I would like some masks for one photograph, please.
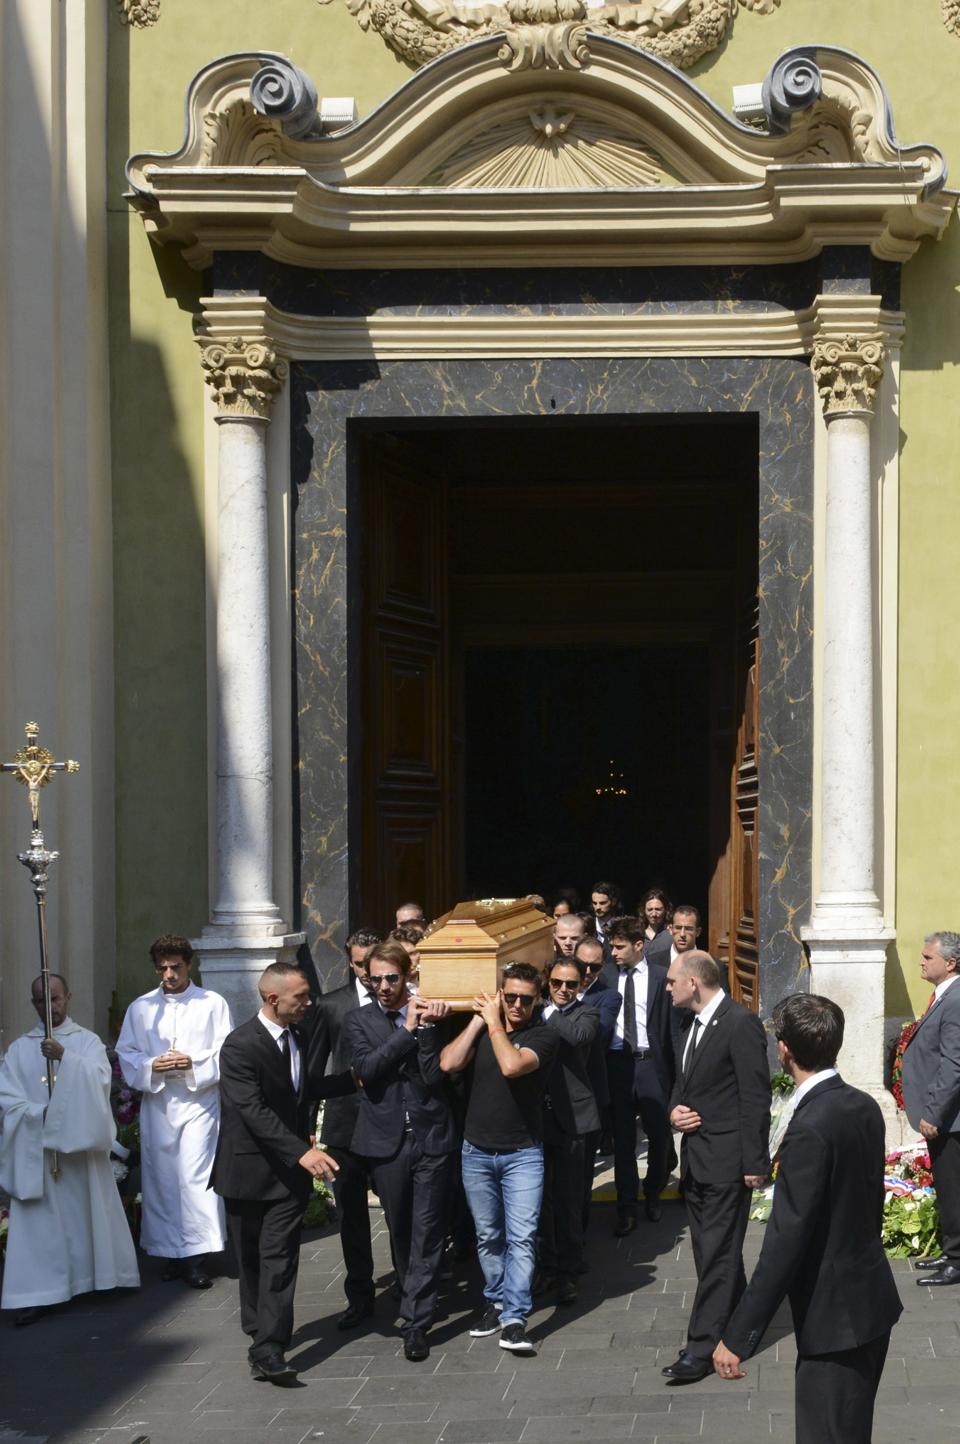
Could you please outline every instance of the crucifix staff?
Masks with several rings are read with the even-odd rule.
[[[16,752],[13,763],[0,763],[0,772],[9,772],[28,789],[32,823],[30,846],[26,851],[18,853],[18,860],[29,870],[36,903],[44,1009],[45,1042],[53,1042],[53,1030],[46,911],[46,897],[49,866],[60,854],[46,848],[40,823],[39,794],[57,772],[79,772],[79,763],[75,761],[57,762],[49,750],[39,745],[39,725],[29,721],[25,728],[27,743]],[[55,1075],[53,1058],[47,1058],[46,1081],[48,1097],[52,1097]],[[51,1174],[55,1180],[60,1174],[58,1154],[51,1152]]]

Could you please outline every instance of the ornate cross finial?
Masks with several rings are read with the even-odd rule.
[[[288,374],[287,365],[266,342],[237,336],[221,342],[211,342],[201,337],[202,352],[201,363],[216,400],[220,419],[243,419],[268,420],[273,397],[281,388]]]
[[[0,772],[9,772],[29,790],[29,800],[34,832],[39,828],[39,790],[48,784],[55,772],[65,771],[75,773],[79,771],[80,764],[76,761],[56,762],[52,753],[38,744],[39,728],[37,722],[28,722],[24,728],[28,743],[19,749],[12,763],[0,763]]]
[[[877,387],[883,373],[886,346],[879,337],[847,336],[817,340],[814,345],[811,366],[825,416],[828,420],[837,415],[872,415]]]

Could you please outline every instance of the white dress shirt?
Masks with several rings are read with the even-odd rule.
[[[648,969],[646,960],[642,960],[634,966],[634,997],[636,1016],[637,1050],[646,1050],[649,1046],[647,1025],[648,981]],[[609,1045],[610,1051],[622,1051],[624,1044],[624,1007],[620,1008],[614,1032]],[[624,998],[627,976],[631,969],[619,969],[618,988],[620,996]]]
[[[370,990],[361,982],[359,978],[355,978],[355,983],[358,999],[358,1005],[362,1007],[370,1005],[374,1000]]]
[[[691,1048],[698,1047],[706,1030],[710,1024],[716,1012],[726,995],[722,988],[715,995],[696,1016],[690,1030],[690,1034],[685,1045],[681,1066],[681,1071],[685,1073],[690,1061],[689,1056]],[[701,1026],[697,1029],[696,1022],[698,1018]]]
[[[838,1070],[834,1068],[828,1068],[816,1072],[795,1090],[792,1101],[794,1111],[801,1100],[820,1083],[832,1077],[837,1076]]]
[[[267,1017],[262,1010],[258,1014],[259,1020],[271,1035],[278,1047],[282,1050],[282,1038],[286,1034],[289,1040],[290,1072],[292,1084],[295,1091],[299,1093],[300,1079],[300,1053],[295,1039],[290,1029],[276,1023]]]
[[[936,987],[934,991],[934,998],[935,1002],[939,1002],[944,993],[949,989],[951,985],[957,981],[958,977],[958,973],[953,973],[941,981]]]

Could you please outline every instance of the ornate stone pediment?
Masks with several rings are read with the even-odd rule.
[[[178,242],[193,265],[204,267],[216,250],[251,249],[295,265],[568,264],[582,260],[587,236],[593,264],[741,263],[803,260],[827,245],[869,245],[881,259],[906,260],[924,235],[940,235],[955,204],[940,151],[929,145],[901,146],[893,132],[889,104],[874,70],[847,51],[812,46],[789,52],[773,65],[764,86],[769,129],[748,128],[727,115],[676,69],[608,37],[587,34],[587,67],[512,71],[504,62],[502,36],[464,46],[414,76],[369,117],[331,134],[321,133],[313,84],[282,57],[246,53],[217,60],[197,75],[188,92],[186,137],[177,153],[136,155],[127,165],[133,200],[157,240]]]
[[[768,14],[778,7],[782,0],[620,0],[620,4],[596,0],[344,0],[362,28],[376,30],[393,50],[413,64],[422,65],[472,40],[505,32],[512,61],[517,68],[527,65],[582,64],[581,40],[584,30],[621,39],[685,70],[724,41],[739,7]]]

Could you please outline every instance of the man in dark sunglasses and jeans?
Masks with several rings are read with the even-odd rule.
[[[486,1307],[469,1333],[476,1338],[500,1332],[500,1347],[519,1355],[536,1353],[525,1333],[526,1320],[532,1310],[532,1286],[536,1263],[536,1239],[543,1192],[543,1102],[547,1076],[560,1048],[560,1034],[543,1022],[539,1010],[541,974],[532,964],[516,963],[503,968],[500,992],[494,997],[482,992],[474,1001],[474,1016],[467,1026],[441,1053],[440,1066],[448,1075],[470,1069],[462,1159],[463,1185],[476,1228],[478,1256],[484,1274]]]

